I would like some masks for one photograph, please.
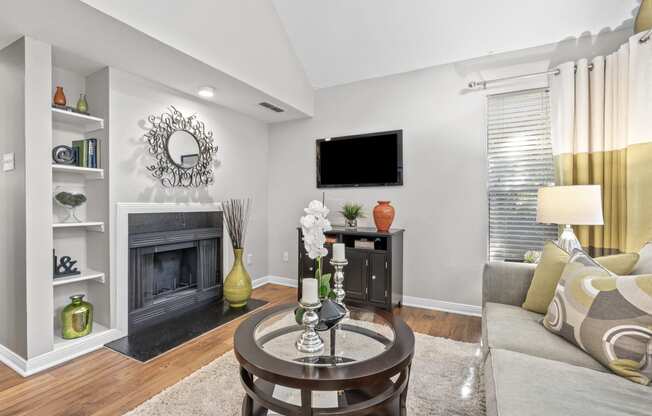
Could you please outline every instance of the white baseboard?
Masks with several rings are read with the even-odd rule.
[[[408,296],[403,296],[403,305],[408,306],[454,313],[465,315],[477,316],[481,316],[481,306],[456,303],[438,300]],[[257,279],[252,282],[254,288],[260,287],[268,283],[277,284],[290,287],[297,287],[297,280],[295,279],[272,275],[268,275]]]
[[[413,307],[448,312],[465,315],[476,316],[481,316],[482,309],[481,306],[471,305],[424,298],[403,295],[403,305]]]
[[[253,288],[257,288],[269,283],[281,285],[289,287],[294,287],[294,288],[298,287],[297,280],[295,279],[284,277],[272,275],[268,275],[259,278],[252,281]]]
[[[23,358],[4,346],[0,344],[0,361],[9,367],[23,377],[27,377],[47,369],[63,363],[101,348],[107,343],[126,335],[115,329],[111,329],[94,336],[90,335],[73,346],[55,349],[43,354],[27,360]]]
[[[27,360],[17,354],[8,348],[1,344],[0,345],[0,362],[1,362],[25,378],[27,376],[26,372],[27,366]]]

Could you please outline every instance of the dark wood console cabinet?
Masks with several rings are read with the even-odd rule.
[[[326,232],[327,238],[346,245],[346,257],[349,263],[344,269],[344,286],[346,293],[345,302],[355,305],[380,307],[389,310],[394,306],[401,306],[403,293],[403,229],[393,229],[388,232],[379,232],[374,228],[359,228],[355,230],[346,229],[341,227],[335,227],[330,231]],[[299,283],[303,277],[315,277],[316,262],[308,257],[303,244],[301,228],[298,228],[298,269]],[[323,261],[324,273],[332,273],[334,268],[329,264],[332,254],[332,243],[327,243],[328,255]],[[374,248],[355,248],[355,240],[365,240],[373,244]],[[301,283],[297,294],[301,298]]]

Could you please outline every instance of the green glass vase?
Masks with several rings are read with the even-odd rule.
[[[93,314],[93,307],[90,303],[83,301],[84,295],[82,294],[70,296],[71,302],[63,310],[61,315],[62,323],[62,337],[65,339],[74,339],[87,335],[92,332]]]
[[[86,97],[86,94],[80,94],[80,97],[77,103],[76,107],[78,112],[83,113],[87,113],[88,111],[88,105]]]
[[[235,308],[240,308],[246,306],[252,292],[252,283],[251,278],[244,266],[243,261],[243,249],[234,249],[234,262],[231,270],[224,281],[224,296],[230,307]]]

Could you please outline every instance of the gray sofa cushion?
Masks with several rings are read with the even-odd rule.
[[[529,288],[536,268],[536,264],[503,262],[491,262],[484,265],[483,274],[483,283],[482,302],[483,306],[488,302],[507,304],[521,306],[525,300]]]
[[[495,401],[487,403],[487,415],[492,416],[558,416],[562,415],[585,416],[649,416],[652,412],[652,389],[613,375],[563,363],[499,349],[492,349],[488,358],[492,362],[484,368],[492,373],[484,375],[495,387]]]
[[[520,307],[494,303],[486,303],[483,315],[483,348],[496,348],[519,352],[534,356],[563,362],[604,372],[610,372],[593,358],[562,338],[547,331],[541,323],[543,315],[528,311]]]

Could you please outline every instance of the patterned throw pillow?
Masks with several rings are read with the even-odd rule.
[[[525,301],[522,306],[525,309],[538,313],[545,314],[549,305],[553,298],[557,285],[562,274],[563,269],[570,259],[570,255],[551,240],[545,243],[540,262],[536,267],[532,281],[527,293]],[[610,271],[620,275],[629,275],[639,260],[639,254],[635,253],[628,253],[626,254],[619,254],[595,258],[598,263]]]
[[[576,250],[565,267],[556,289],[554,298],[543,321],[545,328],[573,343],[617,374],[637,383],[648,385],[652,376],[652,275],[626,276],[616,276],[601,266],[581,250]]]

